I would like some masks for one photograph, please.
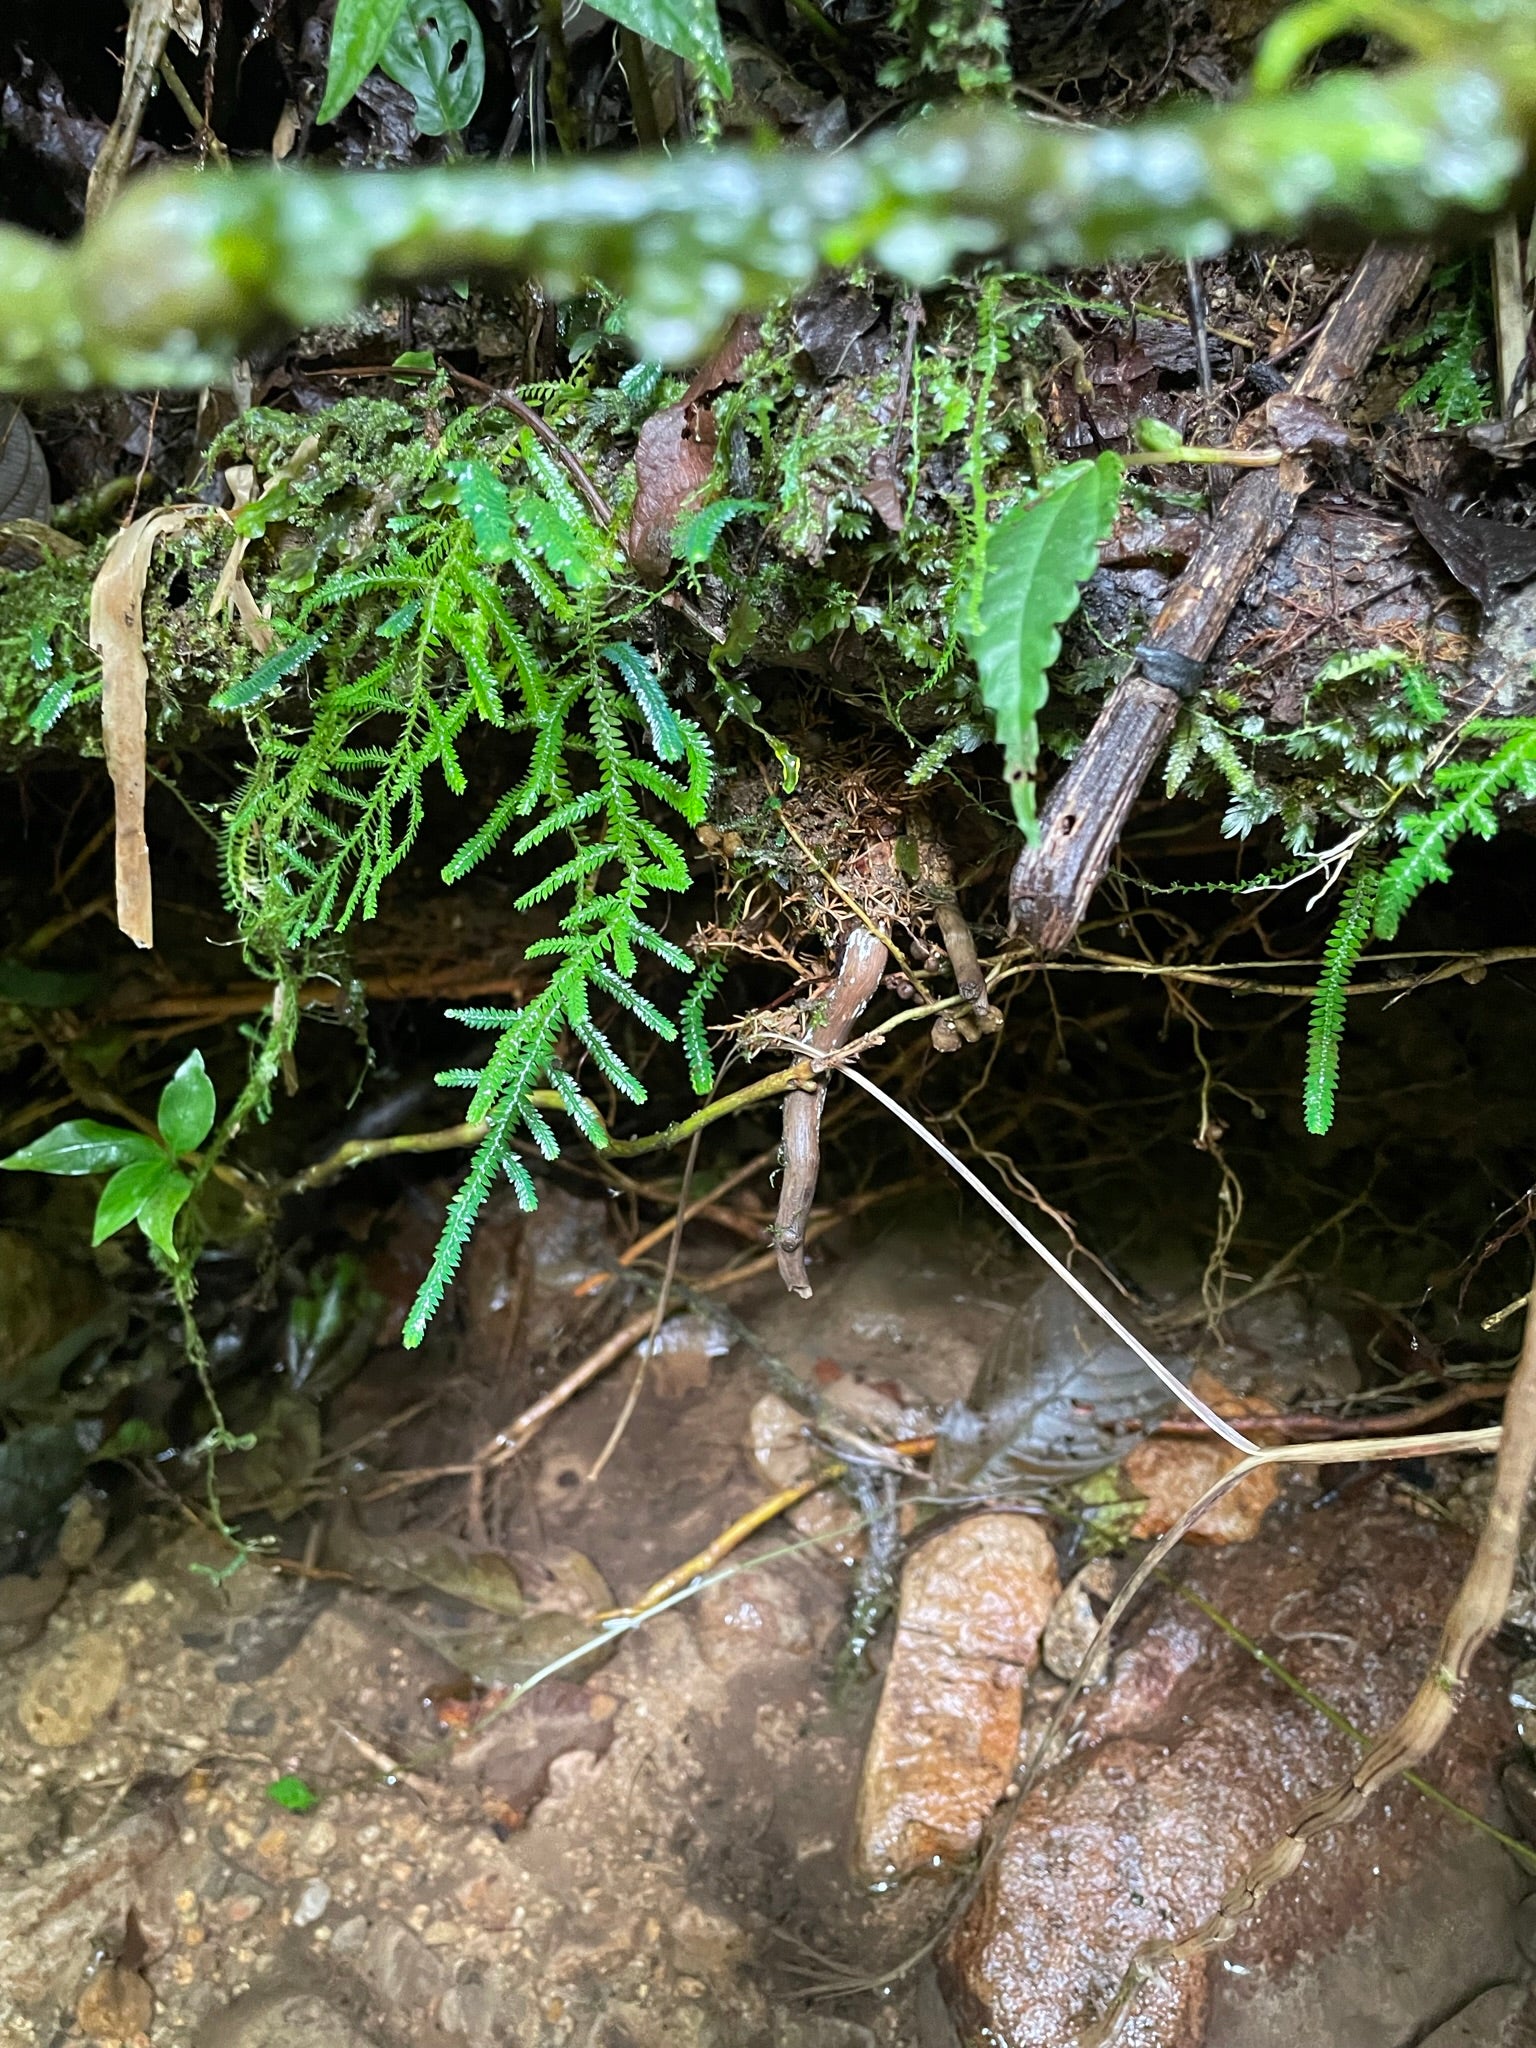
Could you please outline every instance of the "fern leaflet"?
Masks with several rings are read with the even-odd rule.
[[[1325,948],[1322,971],[1313,998],[1309,1027],[1307,1068],[1303,1096],[1305,1127],[1312,1136],[1326,1135],[1333,1122],[1349,981],[1371,930],[1372,915],[1381,879],[1380,869],[1372,858],[1358,858],[1343,895],[1339,912]]]

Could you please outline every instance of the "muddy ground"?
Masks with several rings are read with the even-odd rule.
[[[550,2048],[951,2048],[956,2037],[928,1966],[883,1992],[813,2003],[796,1994],[818,1959],[875,1970],[931,1919],[949,1879],[871,1894],[849,1874],[854,1802],[878,1677],[841,1670],[851,1570],[778,1524],[752,1540],[737,1574],[636,1628],[599,1669],[552,1679],[495,1719],[462,1667],[494,1664],[494,1619],[433,1593],[379,1593],[319,1559],[340,1513],[375,1531],[433,1531],[463,1520],[467,1479],[457,1475],[379,1499],[383,1472],[452,1463],[522,1405],[528,1362],[509,1359],[490,1287],[452,1358],[381,1348],[332,1409],[327,1445],[350,1446],[431,1395],[428,1411],[336,1462],[332,1498],[273,1527],[289,1568],[254,1559],[227,1576],[228,1552],[171,1506],[133,1515],[81,1571],[37,1640],[0,1663],[0,2040],[18,2047],[146,2038],[157,2048],[431,2048],[456,2042]],[[1350,2048],[1503,2041],[1536,1947],[1530,1876],[1484,1835],[1421,1817],[1391,1867],[1345,1877],[1360,1899],[1326,1919],[1326,1939],[1282,1968],[1233,1958],[1216,1972],[1210,2048],[1328,2040]],[[623,1403],[628,1368],[578,1399],[476,1496],[487,1542],[517,1562],[530,1595],[568,1606],[594,1569],[622,1604],[764,1495],[749,1449],[749,1415],[766,1382],[751,1346],[709,1359],[707,1340],[674,1378],[704,1383],[644,1396],[602,1477],[588,1478]],[[744,1291],[732,1305],[767,1347],[812,1384],[848,1374],[942,1402],[964,1385],[1019,1300],[1022,1273],[975,1231],[890,1228],[826,1254],[812,1303]],[[606,1247],[601,1206],[556,1198],[521,1255],[523,1328],[535,1330],[598,1268]],[[1272,1302],[1250,1327],[1245,1366],[1311,1391],[1351,1369],[1339,1326]],[[1441,1589],[1407,1620],[1391,1604],[1383,1551],[1360,1567],[1388,1640],[1349,1644],[1358,1615],[1331,1631],[1392,1685],[1412,1687]],[[1504,1697],[1508,1660],[1480,1665],[1471,1718],[1483,1732],[1459,1790],[1502,1821],[1495,1772],[1519,1748]],[[1317,1525],[1319,1487],[1305,1479],[1272,1510],[1293,1552]],[[415,1631],[479,1630],[457,1664]],[[477,1256],[512,1268],[516,1224],[502,1221]],[[271,1791],[287,1779],[317,1795],[310,1811],[286,1811]],[[1382,1513],[1440,1514],[1395,1483]],[[1309,1632],[1292,1614],[1271,1639],[1281,1655]],[[1283,1720],[1287,1696],[1261,1680]]]

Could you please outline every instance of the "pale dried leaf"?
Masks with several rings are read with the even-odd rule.
[[[155,543],[211,512],[211,507],[200,504],[156,508],[118,534],[103,560],[92,587],[89,640],[102,661],[102,726],[104,750],[115,799],[117,916],[120,929],[142,949],[153,945],[151,873],[144,819],[146,784],[146,690],[148,670],[143,641],[143,593]]]

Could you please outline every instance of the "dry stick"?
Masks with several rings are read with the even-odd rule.
[[[788,1291],[802,1298],[810,1298],[813,1292],[804,1260],[808,1221],[819,1177],[820,1127],[826,1092],[825,1080],[817,1080],[810,1089],[788,1094],[783,1112],[783,1177],[773,1234],[779,1272]],[[859,926],[848,933],[836,981],[827,1000],[823,1021],[811,1032],[809,1044],[817,1053],[833,1052],[846,1042],[857,1019],[877,991],[889,956],[883,936]]]
[[[1133,1956],[1117,1992],[1101,2019],[1081,2036],[1082,2048],[1107,2048],[1144,1983],[1170,1966],[1197,1958],[1229,1940],[1269,1891],[1299,1867],[1311,1842],[1320,1834],[1353,1821],[1386,1783],[1422,1762],[1441,1741],[1455,1715],[1460,1691],[1478,1649],[1501,1625],[1513,1586],[1523,1509],[1536,1467],[1536,1314],[1528,1314],[1520,1359],[1507,1394],[1488,1511],[1469,1569],[1443,1626],[1436,1658],[1404,1715],[1369,1747],[1349,1779],[1306,1802],[1284,1833],[1227,1894],[1214,1914],[1182,1940],[1146,1942]],[[1387,1446],[1351,1443],[1345,1456],[1380,1456]],[[1283,1456],[1316,1458],[1321,1446],[1288,1450]],[[1277,1462],[1277,1452],[1260,1453],[1257,1462]]]
[[[1044,808],[1038,842],[1022,851],[1009,884],[1013,926],[1042,954],[1058,953],[1071,942],[1113,854],[1132,804],[1174,724],[1184,694],[1198,686],[1203,667],[1246,587],[1290,525],[1296,505],[1312,480],[1301,456],[1287,456],[1277,467],[1247,473],[1233,487],[1214,526],[1165,602],[1142,653],[1141,667],[1116,686],[1079,753]],[[1372,245],[1330,313],[1292,388],[1293,394],[1335,406],[1372,358],[1399,305],[1417,289],[1431,264],[1429,255]]]
[[[705,1548],[661,1577],[629,1607],[613,1612],[636,1617],[673,1596],[716,1567],[760,1528],[843,1476],[848,1468],[846,1460],[835,1460],[754,1505],[718,1535]],[[882,1452],[913,1458],[931,1453],[939,1440],[931,1435],[900,1440],[878,1447]]]
[[[1404,1410],[1355,1418],[1296,1412],[1265,1418],[1255,1432],[1299,1442],[1309,1438],[1336,1439],[1340,1433],[1359,1436],[1396,1435],[1418,1430],[1456,1409],[1482,1401],[1501,1401],[1508,1391],[1508,1379],[1467,1381],[1438,1396]],[[1173,1417],[1156,1425],[1151,1435],[1185,1437],[1206,1435],[1205,1426],[1189,1418]]]
[[[125,45],[123,81],[118,108],[99,148],[88,181],[85,206],[86,222],[95,221],[115,196],[130,167],[139,139],[143,118],[164,57],[174,14],[173,0],[133,0]]]

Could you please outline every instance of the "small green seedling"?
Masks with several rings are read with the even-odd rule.
[[[217,1100],[200,1051],[191,1052],[161,1092],[157,1113],[157,1136],[85,1119],[68,1121],[1,1161],[0,1168],[72,1176],[109,1173],[98,1202],[92,1233],[94,1247],[135,1220],[145,1237],[168,1259],[175,1259],[174,1233],[176,1218],[192,1192],[192,1180],[179,1162],[196,1151],[213,1128]]]

